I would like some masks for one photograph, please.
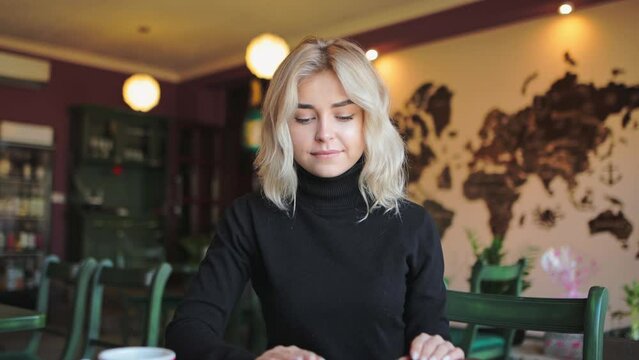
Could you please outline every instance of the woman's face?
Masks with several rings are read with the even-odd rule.
[[[293,118],[288,122],[293,145],[295,161],[307,171],[314,175],[321,177],[334,177],[342,174],[352,167],[363,154],[365,147],[363,122],[364,112],[360,107],[351,102],[339,80],[333,71],[324,71],[303,79],[298,86],[298,105]]]

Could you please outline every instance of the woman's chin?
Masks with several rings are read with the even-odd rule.
[[[321,165],[314,166],[310,169],[305,169],[310,173],[318,177],[329,178],[336,177],[346,172],[350,167],[337,165],[338,164],[325,164]]]

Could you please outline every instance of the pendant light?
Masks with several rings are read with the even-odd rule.
[[[122,91],[124,100],[134,111],[148,112],[159,103],[160,95],[160,87],[158,82],[150,75],[141,73],[137,73],[129,77],[124,83]]]
[[[259,78],[266,79],[271,79],[277,68],[288,54],[290,50],[288,45],[284,39],[276,35],[269,33],[264,33],[252,39],[247,47],[245,57],[247,67],[253,74]]]
[[[158,81],[150,75],[145,73],[135,73],[125,80],[122,91],[123,98],[126,104],[134,110],[142,112],[148,112],[159,103],[161,91]],[[136,37],[136,39],[140,39],[140,46],[142,43],[144,37],[149,35],[151,31],[151,26],[143,24],[138,27],[137,32],[142,37]],[[137,48],[140,49],[139,45]]]

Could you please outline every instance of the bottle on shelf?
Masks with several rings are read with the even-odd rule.
[[[25,181],[31,181],[33,173],[33,168],[31,162],[32,160],[31,155],[33,155],[29,152],[25,152],[25,154],[22,165],[22,169],[21,178]]]
[[[42,182],[43,181],[45,177],[47,172],[46,168],[46,164],[48,160],[47,155],[43,153],[39,155],[37,163],[36,163],[34,172],[35,178],[38,182]]]
[[[15,236],[13,232],[11,231],[10,230],[7,234],[6,239],[6,244],[5,249],[9,251],[11,251],[15,250]]]
[[[40,218],[44,215],[44,200],[42,194],[42,190],[37,187],[32,189],[29,207],[30,216]]]
[[[28,196],[28,191],[26,187],[21,185],[18,197],[18,211],[16,215],[19,217],[26,217],[29,215],[28,211],[30,202]]]
[[[9,215],[13,216],[17,216],[19,215],[20,205],[20,198],[18,194],[17,193],[12,196],[11,201]]]
[[[24,231],[20,231],[19,233],[18,231],[18,240],[16,244],[16,251],[20,251],[27,250],[28,248],[28,233]]]
[[[5,232],[3,228],[0,228],[0,252],[4,251],[6,246],[6,237]]]
[[[12,165],[9,154],[5,152],[1,152],[3,153],[0,153],[0,177],[5,178],[10,176]]]
[[[18,260],[8,260],[6,270],[6,283],[5,288],[9,291],[13,291],[20,290],[24,288],[24,269],[20,266],[15,263]]]
[[[40,250],[44,248],[43,235],[40,233],[36,233],[34,239],[34,245],[36,250]]]

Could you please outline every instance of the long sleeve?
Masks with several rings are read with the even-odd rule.
[[[166,346],[175,351],[179,360],[218,360],[223,359],[234,360],[255,359],[255,355],[243,349],[225,343],[223,339],[225,328],[231,312],[246,284],[251,272],[251,258],[255,248],[253,237],[250,213],[245,202],[236,201],[225,214],[219,226],[214,239],[203,260],[198,271],[166,332]]]
[[[444,268],[443,254],[437,229],[431,217],[427,213],[423,222],[416,232],[414,241],[408,260],[409,272],[407,276],[407,289],[404,318],[405,324],[405,336],[407,348],[415,337],[423,332],[432,335],[438,334],[444,338],[449,340],[449,323],[445,315],[446,291],[443,280]]]

